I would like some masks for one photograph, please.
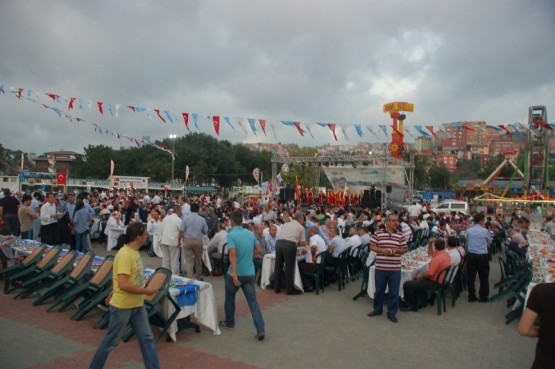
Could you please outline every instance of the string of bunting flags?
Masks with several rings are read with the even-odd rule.
[[[139,139],[132,137],[129,135],[120,133],[101,126],[96,123],[88,123],[93,128],[95,132],[101,135],[106,135],[110,134],[120,140],[124,138],[133,143],[138,147],[142,144],[150,146],[167,153],[173,157],[176,155],[175,151],[166,147],[157,141],[151,142],[143,139]],[[55,113],[61,118],[66,118],[71,122],[86,123],[84,119],[72,116],[63,110],[38,101],[29,96],[33,96],[32,92],[27,92],[24,97],[18,88],[16,97],[20,100],[25,100],[34,103],[43,108],[52,110]],[[5,94],[5,90],[1,84],[0,87],[0,95]],[[14,93],[15,92],[12,88],[10,92]]]
[[[339,141],[338,133],[340,132],[346,141],[349,141],[348,129],[353,129],[360,138],[364,137],[366,130],[372,136],[379,140],[388,139],[393,132],[414,138],[421,136],[439,138],[437,134],[438,130],[434,125],[420,125],[404,126],[404,135],[391,125],[381,124],[343,124],[328,122],[317,122],[286,120],[273,120],[257,118],[247,118],[216,115],[208,115],[191,112],[177,112],[167,109],[147,107],[136,105],[127,105],[102,101],[94,101],[78,97],[65,97],[51,92],[37,93],[30,89],[11,87],[7,88],[0,82],[0,96],[8,92],[20,100],[31,101],[55,112],[60,118],[64,117],[73,122],[84,122],[84,120],[73,116],[68,113],[72,110],[95,110],[102,116],[108,115],[114,118],[118,118],[123,107],[126,112],[145,115],[153,122],[155,118],[163,124],[184,125],[186,130],[190,132],[192,128],[191,123],[195,130],[202,131],[199,124],[210,122],[217,136],[220,136],[222,120],[235,132],[239,129],[245,134],[249,133],[247,126],[254,135],[262,134],[267,137],[269,127],[274,138],[277,139],[276,130],[277,124],[294,128],[303,138],[307,132],[314,140],[313,127],[324,127],[330,130],[335,141]],[[90,123],[99,134],[111,134],[120,140],[123,136],[138,146],[142,143],[151,145],[170,154],[175,155],[173,151],[157,143],[151,143],[131,137],[100,126],[96,123]],[[528,127],[520,123],[507,124],[486,125],[496,131],[503,132],[510,137],[517,135],[519,139],[525,138],[523,132],[530,131]],[[467,130],[475,132],[476,128],[464,124],[448,123],[451,127],[460,131]],[[49,105],[38,101],[41,96],[47,96],[53,105]],[[544,128],[551,129],[555,128],[554,124],[544,123]],[[445,138],[446,132],[442,132]]]

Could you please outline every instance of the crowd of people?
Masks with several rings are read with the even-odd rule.
[[[430,255],[434,260],[438,251],[449,251],[449,237],[463,234],[467,239],[469,286],[469,301],[487,301],[488,293],[489,258],[496,242],[509,235],[512,241],[508,246],[520,255],[525,255],[527,220],[516,215],[508,222],[500,216],[486,219],[479,213],[473,217],[462,213],[436,214],[423,206],[414,203],[406,211],[330,206],[297,206],[291,201],[280,203],[278,199],[261,197],[257,199],[236,197],[224,200],[221,195],[210,195],[165,197],[163,192],[152,194],[102,191],[60,194],[36,192],[31,194],[11,193],[6,189],[0,203],[0,209],[4,225],[3,232],[41,241],[53,245],[64,244],[79,251],[90,250],[92,223],[99,218],[106,220],[105,233],[110,238],[113,227],[124,227],[133,222],[141,222],[147,225],[148,238],[146,248],[150,255],[162,256],[162,265],[176,274],[184,274],[191,278],[202,278],[202,259],[203,245],[208,244],[208,251],[215,274],[223,273],[228,262],[225,247],[231,226],[229,217],[234,210],[243,213],[243,226],[252,233],[262,248],[252,256],[255,267],[260,270],[264,254],[276,253],[276,270],[275,281],[285,280],[286,294],[298,294],[293,284],[293,268],[298,246],[306,247],[306,257],[298,265],[302,272],[314,270],[321,260],[315,256],[326,249],[332,254],[326,262],[333,266],[342,252],[361,245],[369,245],[375,255],[377,296],[375,313],[380,313],[380,292],[387,287],[395,292],[404,286],[395,286],[402,256],[418,231],[434,235],[430,242]],[[306,292],[314,289],[313,280],[303,275],[303,286]],[[545,229],[555,234],[555,224],[549,217]],[[423,280],[435,280],[440,270],[431,271]],[[477,274],[480,281],[479,294],[474,291],[474,280]],[[274,283],[274,292],[280,293],[281,283]],[[458,261],[464,257],[464,249],[459,247]],[[434,241],[442,238],[447,246],[440,250],[442,244]],[[393,317],[397,310],[393,305],[388,314]],[[451,261],[457,260],[457,255],[451,252]]]
[[[91,224],[98,218],[108,219],[105,232],[110,238],[110,228],[134,223],[146,225],[146,250],[150,256],[159,255],[162,259],[162,265],[177,274],[199,279],[203,277],[202,250],[206,245],[215,275],[226,273],[226,319],[219,323],[224,327],[234,327],[234,294],[241,287],[249,302],[259,341],[264,338],[264,322],[256,301],[254,285],[258,280],[264,254],[275,254],[274,293],[281,293],[282,287],[289,296],[300,293],[294,286],[294,266],[298,263],[305,293],[314,290],[313,280],[303,272],[314,272],[323,259],[317,256],[325,250],[332,254],[325,262],[331,266],[336,265],[341,254],[355,247],[369,245],[369,262],[375,262],[375,294],[370,318],[382,314],[385,294],[388,289],[387,319],[397,323],[397,311],[418,311],[418,294],[445,278],[448,267],[461,267],[466,260],[468,302],[488,302],[490,262],[494,251],[508,238],[507,247],[525,261],[528,244],[527,235],[530,222],[524,215],[515,213],[509,218],[499,215],[488,217],[481,213],[467,214],[461,213],[437,214],[417,204],[401,211],[334,206],[297,206],[293,201],[281,202],[276,198],[224,198],[218,195],[164,197],[162,193],[150,194],[103,191],[59,194],[36,192],[30,194],[12,193],[5,189],[0,204],[3,234],[11,234],[26,239],[37,239],[52,245],[66,244],[70,248],[86,252],[90,247]],[[428,234],[427,252],[431,259],[424,273],[401,285],[401,257],[419,234]],[[552,217],[547,217],[543,229],[555,238],[555,223]],[[305,258],[298,261],[300,247]],[[478,292],[475,286],[476,276],[479,280]],[[398,297],[403,288],[404,300]]]

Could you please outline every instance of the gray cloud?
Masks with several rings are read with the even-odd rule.
[[[387,124],[389,118],[381,111],[384,103],[397,100],[415,102],[415,112],[408,115],[407,124],[435,124],[463,120],[483,120],[495,124],[526,120],[528,105],[547,105],[552,110],[555,99],[555,49],[551,46],[555,34],[554,3],[550,1],[397,1],[263,1],[246,0],[230,2],[210,1],[169,2],[165,1],[100,1],[90,2],[50,1],[0,2],[0,17],[0,83],[10,86],[30,88],[38,92],[51,92],[93,100],[212,115],[342,123]],[[79,151],[88,144],[121,145],[115,137],[97,135],[90,127],[60,119],[52,112],[8,95],[0,95],[0,125],[4,146],[38,153],[61,148]],[[153,115],[154,121],[121,107],[119,119],[99,115],[95,110],[77,110],[71,114],[110,129],[139,138],[145,134],[159,140],[171,133],[186,134],[183,123],[165,125]],[[334,142],[329,130],[319,127],[312,128],[317,139],[301,138],[295,129],[277,124],[278,141],[312,145]],[[247,138],[238,127],[235,134],[223,120],[220,138],[238,141]],[[272,134],[255,136],[249,132],[248,141],[276,142]],[[199,119],[203,132],[214,134],[210,120]],[[350,126],[348,132],[352,144],[360,141]],[[40,101],[50,104],[49,98],[41,94]],[[365,133],[363,140],[376,140]]]

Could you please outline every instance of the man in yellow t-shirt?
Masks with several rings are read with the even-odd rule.
[[[98,369],[103,368],[109,354],[118,344],[127,328],[129,323],[132,327],[139,342],[145,368],[150,369],[159,369],[159,362],[147,313],[144,307],[144,295],[153,295],[157,293],[156,289],[144,287],[143,263],[138,250],[144,245],[148,237],[148,233],[144,224],[140,223],[131,223],[122,237],[124,245],[118,252],[114,260],[113,271],[113,294],[106,300],[110,307],[110,319],[108,331],[96,352],[89,367],[91,369]]]
[[[119,250],[114,260],[113,271],[113,295],[110,301],[110,305],[122,309],[127,309],[144,306],[144,294],[130,293],[120,288],[118,282],[118,275],[127,275],[130,283],[135,286],[141,287],[145,285],[143,270],[144,269],[142,260],[139,251],[133,249],[126,245]]]

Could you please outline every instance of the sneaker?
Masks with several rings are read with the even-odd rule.
[[[255,335],[255,339],[258,341],[263,341],[265,337],[265,334],[263,333],[261,334],[257,334]]]
[[[234,327],[234,325],[232,325],[228,324],[225,320],[221,320],[219,323],[219,326],[225,328],[229,329],[233,329]]]

